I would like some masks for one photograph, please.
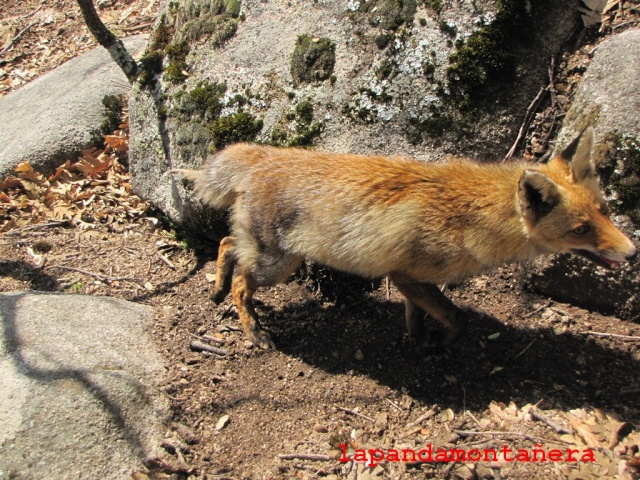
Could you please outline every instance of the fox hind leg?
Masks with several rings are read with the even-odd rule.
[[[239,262],[240,274],[233,280],[232,291],[233,297],[244,332],[248,339],[255,345],[263,349],[274,348],[274,344],[269,334],[261,326],[253,304],[252,298],[258,287],[273,286],[286,280],[302,261],[299,257],[280,253],[276,255],[272,254],[259,256],[257,262],[249,265],[243,265],[242,261]]]
[[[235,249],[236,245],[236,237],[230,236],[222,239],[219,248],[218,253],[215,284],[210,294],[210,298],[218,305],[224,300],[230,291],[232,283],[233,272],[237,262]]]
[[[462,330],[459,319],[459,310],[440,290],[437,286],[431,284],[416,282],[401,275],[391,275],[391,279],[401,292],[406,297],[405,310],[408,331],[411,338],[416,341],[419,350],[425,352],[450,345]],[[421,309],[442,324],[443,329],[432,334],[429,339],[424,333],[424,328],[421,322],[421,313]]]

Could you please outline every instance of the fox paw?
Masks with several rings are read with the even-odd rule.
[[[224,300],[229,292],[229,290],[226,290],[222,288],[218,288],[214,287],[211,292],[210,295],[211,300],[217,305],[221,304]]]
[[[418,354],[425,356],[443,353],[450,344],[454,341],[457,336],[457,334],[445,329],[440,329],[429,332],[424,338],[418,339],[415,342],[415,347]]]
[[[275,349],[275,345],[269,334],[264,330],[260,330],[262,329],[251,332],[250,339],[253,344],[258,347],[265,350],[270,349]]]

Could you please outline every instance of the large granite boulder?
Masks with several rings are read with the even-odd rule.
[[[285,146],[306,146],[333,151],[409,155],[426,161],[452,154],[463,154],[487,161],[503,157],[515,137],[526,108],[547,78],[548,61],[580,21],[572,2],[476,1],[453,2],[404,0],[265,2],[257,0],[170,1],[143,58],[145,71],[130,100],[131,139],[130,156],[133,189],[141,196],[157,205],[174,220],[193,228],[210,231],[209,217],[190,198],[189,186],[178,176],[165,174],[169,168],[198,167],[211,152],[237,141],[250,140]]]

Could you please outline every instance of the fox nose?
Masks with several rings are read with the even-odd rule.
[[[638,252],[636,248],[630,255],[626,256],[626,260],[629,262],[631,262],[637,258],[638,254]]]

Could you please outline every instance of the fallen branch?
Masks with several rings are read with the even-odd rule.
[[[41,228],[53,227],[58,226],[68,225],[70,223],[67,221],[54,221],[48,222],[40,223],[19,228],[11,230],[2,234],[2,236],[13,236],[20,235],[23,233],[31,230],[35,230]]]
[[[546,303],[538,308],[527,314],[522,317],[523,319],[526,318],[527,318],[542,310],[551,306],[553,302],[552,300],[551,300]]]
[[[640,336],[632,336],[609,333],[601,332],[587,331],[579,332],[585,335],[591,335],[600,337],[605,338],[614,338],[623,340],[636,341],[640,341]]]
[[[211,346],[207,344],[200,342],[196,340],[192,340],[190,343],[190,347],[192,350],[209,352],[221,356],[225,356],[228,354],[227,350],[220,348]]]
[[[402,440],[419,432],[422,430],[422,426],[416,426],[401,434],[398,438],[398,440]]]
[[[432,417],[436,414],[438,410],[438,406],[436,404],[435,406],[424,414],[419,417],[415,420],[411,422],[406,425],[406,428],[410,428],[416,426],[420,424],[424,421]]]
[[[375,420],[354,410],[351,410],[340,406],[336,406],[337,409],[346,413],[363,418],[375,424]]]
[[[514,360],[516,359],[525,353],[533,344],[536,340],[535,337],[525,348],[516,355],[514,356]]]
[[[547,90],[547,87],[542,87],[538,93],[527,109],[524,119],[521,126],[517,137],[513,145],[509,151],[504,158],[503,162],[508,160],[513,157],[518,146],[520,142],[525,135],[527,129],[531,121],[533,114],[537,108],[544,95]]]
[[[17,34],[11,41],[11,42],[0,51],[0,56],[1,56],[8,50],[13,46],[13,44],[17,42],[23,34],[38,23],[37,21],[33,22],[28,25]]]
[[[318,454],[297,454],[279,454],[278,458],[282,460],[297,460],[318,461],[331,461],[336,459],[330,456]]]
[[[30,13],[23,16],[22,18],[24,19],[29,18],[36,14],[37,12],[41,10],[46,1],[47,0],[41,0],[40,5],[34,10]]]
[[[117,281],[130,281],[136,283],[138,283],[136,279],[129,277],[113,277],[100,273],[92,272],[74,267],[62,265],[50,265],[45,268],[54,268],[63,269],[67,270],[74,271],[93,277],[107,284]]]
[[[390,399],[386,398],[385,399],[389,404],[400,412],[403,413],[403,412],[402,408],[392,401]]]
[[[176,266],[166,257],[159,252],[157,252],[157,254],[158,258],[170,268],[173,270],[176,270]]]
[[[570,430],[557,424],[551,420],[545,415],[534,407],[529,408],[529,412],[534,419],[541,421],[549,426],[554,429],[556,433],[561,434],[567,434],[572,433]]]

